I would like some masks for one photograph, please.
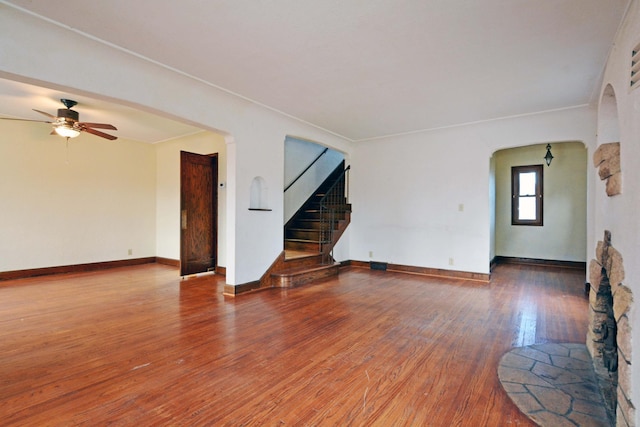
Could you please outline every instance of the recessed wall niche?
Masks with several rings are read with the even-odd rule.
[[[598,130],[598,137],[599,145],[593,155],[593,163],[594,167],[598,168],[598,174],[601,180],[605,181],[606,189],[606,193],[609,197],[617,195],[622,193],[622,179],[620,155],[620,135],[616,96],[613,86],[608,84],[602,94],[599,107]]]
[[[250,190],[250,197],[249,210],[262,211],[272,211],[269,207],[268,198],[268,187],[266,182],[264,178],[260,176],[257,176],[252,179]]]

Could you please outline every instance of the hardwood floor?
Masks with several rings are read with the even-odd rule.
[[[272,289],[229,299],[222,296],[224,281],[219,275],[179,280],[177,269],[156,263],[90,273],[53,276],[0,282],[0,417],[4,426],[85,425],[145,426],[150,425],[277,425],[482,426],[533,425],[508,398],[496,377],[499,358],[512,347],[544,342],[584,342],[587,325],[587,299],[584,293],[584,273],[576,270],[532,266],[498,265],[489,284],[352,268],[343,269],[339,277],[289,290]]]

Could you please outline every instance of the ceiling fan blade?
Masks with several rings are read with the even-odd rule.
[[[35,109],[32,110],[35,111],[39,113],[44,115],[53,119],[57,119],[57,117],[48,113]]]
[[[104,138],[111,140],[116,140],[117,138],[116,136],[110,135],[94,129],[87,127],[83,127],[81,130],[88,133]]]
[[[103,129],[117,130],[117,128],[111,124],[95,123],[79,122],[78,125],[82,127],[96,128]]]
[[[48,121],[36,120],[26,119],[14,118],[10,118],[0,117],[0,120],[5,120],[24,121],[31,122],[46,123],[50,124],[53,122]]]

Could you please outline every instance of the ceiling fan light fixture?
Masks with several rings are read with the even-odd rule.
[[[70,109],[78,103],[68,99],[61,99],[61,102],[68,108],[58,109],[57,117],[49,113],[35,109],[32,110],[45,116],[50,120],[35,120],[0,117],[0,120],[19,120],[46,123],[52,125],[51,135],[58,135],[68,139],[78,137],[82,131],[96,136],[110,140],[116,140],[117,137],[106,133],[97,129],[102,129],[117,130],[117,128],[111,124],[82,122],[79,121],[79,112]]]
[[[70,138],[74,138],[80,135],[80,131],[76,129],[72,126],[68,124],[61,124],[63,125],[58,125],[54,127],[54,131],[59,135],[63,137]]]

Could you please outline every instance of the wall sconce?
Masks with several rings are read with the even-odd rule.
[[[550,166],[551,162],[554,157],[551,153],[551,145],[549,144],[547,144],[546,149],[547,151],[545,156],[544,156],[547,166]]]

